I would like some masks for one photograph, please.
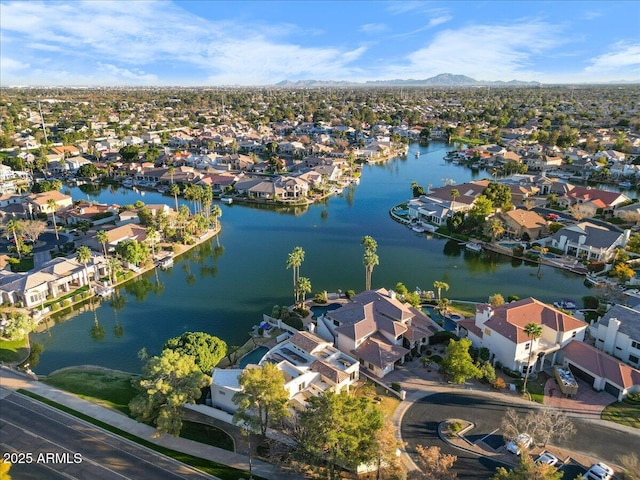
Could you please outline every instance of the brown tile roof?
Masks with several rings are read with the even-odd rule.
[[[107,231],[108,243],[112,243],[124,239],[132,239],[134,238],[138,241],[142,241],[146,239],[146,229],[138,225],[130,223],[112,229]]]
[[[334,366],[320,360],[317,360],[312,363],[310,370],[319,373],[324,377],[328,379],[335,384],[338,384],[344,381],[350,377],[350,375]]]
[[[297,331],[289,340],[291,343],[307,353],[310,353],[322,344],[328,343],[320,338],[308,332],[304,331]]]
[[[562,312],[531,297],[494,308],[494,315],[484,324],[498,333],[516,343],[522,343],[530,340],[523,328],[529,323],[533,323],[546,326],[556,331],[563,332],[575,330],[586,326],[586,323]]]
[[[379,368],[384,368],[388,365],[396,362],[410,351],[400,346],[390,344],[380,334],[375,334],[370,337],[364,342],[353,352],[357,357],[367,362],[371,363]]]
[[[538,228],[543,228],[546,226],[546,222],[544,218],[535,212],[522,209],[517,209],[506,212],[502,214],[505,218],[508,217],[517,224],[523,227],[531,229]]]
[[[465,329],[470,332],[474,334],[479,338],[483,339],[483,331],[475,325],[475,319],[464,319],[466,320],[461,320],[457,322],[458,326]]]
[[[640,370],[634,368],[619,361],[613,357],[601,351],[594,347],[578,341],[571,341],[563,350],[566,359],[597,376],[607,379],[609,382],[625,389],[636,385],[640,385]]]

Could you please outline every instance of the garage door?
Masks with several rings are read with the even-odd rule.
[[[593,386],[595,379],[595,377],[594,377],[585,371],[578,367],[572,364],[569,364],[569,367],[574,376],[586,382],[591,386]]]
[[[604,390],[608,393],[609,393],[615,397],[618,398],[620,391],[621,390],[608,382],[605,382],[605,386]]]

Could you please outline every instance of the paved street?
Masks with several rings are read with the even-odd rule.
[[[401,424],[402,437],[407,443],[407,451],[414,454],[416,445],[438,445],[447,453],[458,455],[457,470],[461,479],[487,479],[495,469],[498,464],[487,459],[481,459],[475,455],[450,446],[440,440],[437,436],[437,424],[445,419],[456,418],[467,420],[475,423],[476,427],[465,435],[469,440],[476,441],[489,435],[485,442],[498,449],[503,443],[501,439],[500,425],[505,409],[511,407],[524,414],[528,408],[522,405],[510,404],[504,400],[491,395],[459,391],[459,393],[438,393],[417,401],[406,411]],[[634,452],[639,440],[636,434],[606,427],[602,424],[579,418],[572,418],[577,431],[575,435],[557,445],[562,448],[575,451],[613,464],[617,463],[619,454]]]
[[[2,453],[9,452],[31,454],[31,458],[23,457],[24,464],[15,461],[10,474],[16,478],[38,478],[117,479],[201,479],[214,478],[199,471],[108,433],[20,395],[10,394],[0,400],[2,415],[0,422],[0,449]],[[57,457],[46,456],[54,453]]]

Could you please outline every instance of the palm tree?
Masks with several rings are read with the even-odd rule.
[[[299,277],[296,286],[296,297],[300,300],[299,307],[302,308],[306,301],[306,294],[311,292],[312,290],[310,279],[306,277]]]
[[[170,179],[172,187],[174,184],[174,177],[175,167],[171,165],[171,166],[168,167],[168,172],[170,175]]]
[[[494,217],[486,224],[485,228],[485,232],[489,234],[493,241],[494,240],[501,236],[505,232],[505,228],[502,222],[498,219]]]
[[[525,324],[524,331],[531,340],[529,347],[529,352],[526,371],[523,386],[523,393],[527,393],[527,382],[529,374],[531,357],[534,349],[534,342],[541,337],[543,330],[541,326],[533,322]]]
[[[156,229],[152,227],[148,227],[146,231],[146,241],[151,248],[152,252],[152,258],[155,258],[155,246],[160,240],[160,233]]]
[[[451,193],[452,202],[451,207],[452,211],[454,206],[455,201],[460,195],[460,194],[458,189],[452,189],[450,195]]]
[[[300,246],[296,246],[293,251],[288,254],[286,265],[287,269],[292,268],[293,276],[293,286],[294,290],[295,302],[297,303],[299,299],[299,292],[297,288],[298,283],[299,279],[299,269],[301,265],[304,260],[305,254],[304,250]]]
[[[177,197],[180,192],[180,187],[176,184],[172,184],[170,188],[170,194],[174,196],[175,210],[178,211],[178,201]]]
[[[91,251],[87,246],[80,246],[76,252],[76,260],[83,264],[85,273],[86,280],[89,287],[89,292],[92,292],[87,265],[92,256]]]
[[[106,230],[98,230],[96,234],[96,238],[103,248],[103,252],[106,259],[108,259],[108,252],[106,246],[106,245],[109,241],[108,235]]]
[[[59,238],[56,221],[55,214],[58,206],[56,202],[53,198],[51,198],[47,201],[47,205],[50,210],[51,210],[52,220],[54,227],[55,234],[56,238],[56,240],[59,240]]]
[[[363,259],[363,263],[365,267],[365,289],[370,291],[371,287],[371,283],[372,273],[375,266],[379,264],[379,258],[376,252],[377,250],[377,242],[370,236],[364,236],[361,241],[361,245],[365,248]]]
[[[435,281],[433,284],[434,288],[438,289],[437,290],[438,296],[438,301],[441,300],[441,292],[443,289],[448,292],[449,288],[450,288],[448,284],[442,281]]]
[[[17,233],[20,227],[19,221],[11,219],[12,220],[8,220],[5,226],[6,231],[12,234],[18,255],[18,256],[21,261],[21,249],[18,243],[18,238]]]
[[[211,215],[213,216],[214,222],[214,230],[218,230],[219,223],[218,219],[222,216],[222,211],[219,205],[216,204],[211,207]]]

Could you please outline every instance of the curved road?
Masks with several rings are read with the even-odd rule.
[[[440,393],[428,396],[414,403],[405,413],[402,420],[401,429],[403,441],[407,442],[407,452],[415,459],[416,445],[421,444],[427,446],[435,445],[441,447],[442,452],[457,455],[456,469],[460,479],[488,479],[500,464],[450,446],[438,438],[436,425],[447,418],[459,418],[474,422],[477,426],[465,436],[472,441],[479,439],[499,428],[504,411],[508,408],[514,408],[520,413],[526,412],[529,408],[500,401],[491,396],[468,392],[464,393]],[[576,431],[575,435],[557,445],[562,448],[574,451],[612,463],[617,463],[617,457],[622,454],[635,452],[634,446],[640,444],[640,438],[636,435],[606,427],[601,424],[578,418],[572,418]],[[501,445],[499,429],[488,439],[493,446]]]

